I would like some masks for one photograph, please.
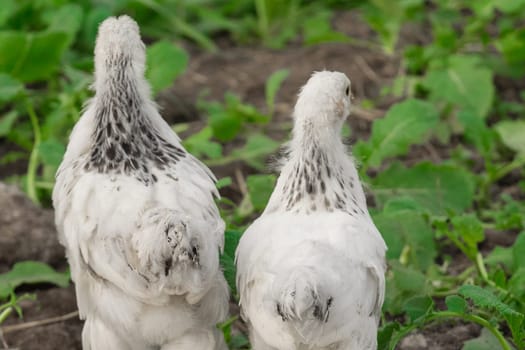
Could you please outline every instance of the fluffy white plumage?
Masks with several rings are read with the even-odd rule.
[[[352,158],[347,154],[340,135],[341,128],[350,111],[350,81],[343,73],[323,71],[315,73],[301,90],[294,112],[295,123],[291,142],[275,188],[265,211],[244,233],[236,250],[237,282],[243,316],[250,326],[250,338],[254,349],[341,349],[356,350],[377,349],[377,328],[384,296],[385,280],[385,244],[367,210],[365,196]]]
[[[67,150],[58,172],[53,198],[60,241],[65,246],[76,288],[77,300],[81,318],[86,320],[82,336],[83,350],[206,349],[224,349],[225,343],[215,325],[226,317],[228,306],[228,288],[219,266],[219,252],[223,247],[224,224],[214,203],[214,196],[218,196],[213,175],[202,163],[185,151],[178,137],[161,117],[150,97],[149,86],[144,78],[145,52],[137,24],[127,16],[106,19],[100,26],[95,51],[95,96],[87,105],[85,111],[72,132]]]

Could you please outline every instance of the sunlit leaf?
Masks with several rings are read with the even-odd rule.
[[[210,127],[207,126],[198,132],[186,138],[183,142],[184,145],[190,153],[197,157],[205,156],[210,159],[216,159],[222,156],[222,146],[218,143],[211,140],[212,135],[212,131]]]
[[[466,110],[472,110],[481,118],[487,117],[494,98],[494,86],[492,82],[492,71],[478,64],[476,59],[466,56],[451,56],[449,62],[449,66],[445,68],[430,70],[427,73],[423,81],[423,85],[430,91],[430,97],[435,100],[440,100],[454,104]]]
[[[261,211],[265,208],[268,201],[275,185],[276,177],[270,174],[271,175],[251,175],[247,177],[246,181],[251,202],[255,210]]]
[[[457,295],[451,295],[446,297],[445,302],[447,306],[448,310],[452,311],[453,312],[462,313],[466,312],[468,305],[466,301],[461,297]]]
[[[399,259],[401,254],[409,247],[408,254],[409,262],[414,266],[424,271],[433,263],[437,253],[432,230],[430,224],[424,219],[423,214],[415,201],[410,198],[406,198],[403,202],[393,199],[386,203],[385,208],[382,212],[373,215],[374,222],[383,236],[388,247],[387,254],[387,258],[392,259]]]
[[[83,22],[83,11],[81,5],[71,3],[49,11],[45,15],[49,24],[47,31],[50,32],[63,32],[68,34],[68,45],[73,42]]]
[[[24,82],[30,82],[42,80],[48,78],[59,69],[61,58],[68,45],[68,35],[63,32],[48,32],[30,33],[11,31],[2,31],[0,34],[0,67],[0,72],[5,72]]]
[[[523,231],[517,237],[515,242],[512,247],[513,264],[514,270],[516,270],[521,267],[525,267],[525,231]]]
[[[268,137],[262,134],[256,134],[248,138],[247,142],[244,147],[232,151],[232,156],[245,161],[252,166],[256,168],[261,170],[265,168],[264,158],[268,155],[273,152],[279,147],[279,143]]]
[[[369,166],[374,167],[378,167],[385,158],[404,154],[407,152],[410,145],[423,142],[437,123],[439,117],[436,108],[432,104],[419,100],[413,99],[409,99],[393,106],[387,113],[383,119],[376,120],[372,127],[372,133],[365,147],[362,142],[357,144],[354,148],[354,152],[355,156]]]
[[[268,110],[268,115],[272,116],[274,111],[275,97],[284,80],[288,77],[289,73],[289,69],[281,69],[272,73],[270,77],[267,80],[265,88],[266,102]]]
[[[495,125],[495,128],[498,133],[500,137],[502,142],[509,148],[518,153],[525,154],[525,120],[516,120],[512,121],[506,120],[508,121],[502,121]]]
[[[44,164],[49,165],[54,167],[58,167],[62,160],[63,156],[65,152],[65,147],[62,143],[55,139],[49,139],[40,143],[38,153],[40,158]]]
[[[468,246],[472,247],[476,247],[478,243],[482,242],[484,239],[484,232],[482,224],[476,216],[472,214],[464,214],[462,215],[453,217],[451,220],[455,230],[461,238]]]
[[[14,98],[21,93],[24,89],[23,84],[17,80],[6,74],[0,73],[0,104],[7,102]]]
[[[235,254],[237,246],[242,235],[242,232],[237,230],[226,230],[224,237],[225,237],[225,242],[224,251],[220,259],[222,268],[226,279],[234,295],[236,292],[236,285],[235,281],[236,277],[235,260]]]
[[[465,342],[461,350],[491,350],[500,349],[501,345],[498,340],[490,331],[486,329],[482,329],[481,334],[479,337],[465,341]]]
[[[460,212],[471,206],[474,194],[474,182],[472,176],[466,171],[460,168],[450,165],[436,165],[429,163],[421,163],[411,168],[407,168],[397,163],[379,174],[373,181],[374,195],[379,204],[383,204],[390,199],[401,196],[408,196],[412,198],[425,210],[436,215],[442,215],[446,214],[448,209]]]
[[[186,68],[189,60],[189,56],[183,49],[168,41],[162,40],[152,45],[147,48],[147,67],[146,76],[151,85],[153,93],[154,94],[172,85],[174,81]]]
[[[0,275],[0,299],[3,299],[7,297],[19,286],[24,284],[51,283],[63,287],[67,287],[69,283],[69,273],[58,272],[46,264],[41,262],[33,261],[17,262],[10,271]]]
[[[428,314],[432,311],[434,304],[433,300],[428,296],[417,296],[407,300],[403,306],[404,310],[413,322],[414,321]]]
[[[2,116],[0,120],[0,137],[4,137],[5,136],[10,132],[12,128],[14,123],[18,117],[18,112],[15,110],[13,110]]]
[[[515,310],[507,304],[502,301],[490,291],[479,286],[473,285],[465,285],[460,287],[459,292],[461,295],[472,300],[477,307],[496,310],[507,322],[513,334],[519,334],[525,317],[525,315]]]

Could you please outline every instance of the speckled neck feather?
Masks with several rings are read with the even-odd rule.
[[[338,144],[335,150],[323,146],[324,142],[320,142],[318,133],[309,128],[302,131],[302,148],[292,150],[288,162],[283,168],[281,175],[283,180],[282,193],[282,203],[278,206],[280,210],[302,212],[328,211],[341,210],[353,215],[359,213],[364,214],[364,209],[358,203],[357,194],[362,191],[361,187],[354,176],[345,171],[345,161],[350,162],[345,153],[343,161],[333,154],[339,148],[344,153],[344,146],[340,140],[331,140],[330,145]]]
[[[106,65],[112,67],[106,77],[106,84],[103,91],[97,91],[95,98],[95,113],[96,127],[92,136],[93,141],[88,160],[85,166],[85,170],[103,173],[124,174],[136,177],[140,181],[146,184],[157,182],[157,178],[150,170],[152,165],[157,169],[162,170],[174,164],[187,155],[184,150],[169,143],[163,138],[153,126],[144,109],[145,104],[149,102],[142,96],[137,86],[138,82],[132,65],[133,61],[124,55],[119,55],[115,57],[109,57]]]

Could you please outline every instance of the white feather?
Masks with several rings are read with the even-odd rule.
[[[373,349],[377,348],[376,335],[380,312],[384,297],[385,279],[385,244],[368,213],[365,198],[353,160],[346,153],[339,135],[341,127],[350,110],[349,81],[344,74],[335,72],[322,72],[314,74],[301,91],[294,113],[295,123],[288,156],[266,210],[244,233],[236,250],[237,282],[243,316],[250,325],[250,337],[254,349]]]
[[[96,93],[72,132],[67,150],[57,175],[53,198],[60,241],[65,246],[75,284],[80,315],[86,322],[83,332],[83,346],[85,350],[170,349],[221,349],[225,347],[224,340],[215,325],[226,317],[228,306],[228,288],[219,266],[219,252],[223,247],[224,224],[214,203],[214,196],[218,195],[211,171],[189,154],[160,168],[151,161],[140,159],[149,168],[146,173],[156,181],[145,182],[128,173],[110,170],[106,167],[98,171],[89,168],[90,156],[95,148],[94,139],[100,120],[96,116],[108,101],[122,104],[120,91],[113,91],[115,78],[125,75],[131,82],[129,88],[138,90],[136,104],[150,131],[155,132],[170,145],[184,151],[178,137],[161,117],[149,96],[149,87],[144,78],[145,55],[137,24],[130,17],[108,18],[100,25],[95,54],[96,79],[94,85]],[[123,68],[110,66],[107,60],[114,56],[123,61]],[[110,111],[114,117],[126,118],[126,111]],[[131,133],[130,123],[122,126],[125,133]],[[109,148],[114,140],[102,140]],[[144,128],[134,132],[147,132]]]

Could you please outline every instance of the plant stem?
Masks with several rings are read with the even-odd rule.
[[[492,282],[489,278],[484,263],[482,254],[479,252],[478,251],[475,257],[475,265],[482,279],[488,283],[489,281]]]
[[[411,249],[410,245],[407,244],[404,246],[399,258],[400,263],[405,266],[408,264],[411,251]]]
[[[12,312],[13,311],[13,307],[8,307],[8,308],[1,312],[0,315],[0,324],[2,324]]]
[[[525,167],[525,156],[517,156],[512,162],[500,168],[491,176],[490,180],[492,183],[497,181],[509,173],[516,169],[520,168]]]
[[[450,289],[437,291],[433,291],[431,295],[432,297],[436,297],[443,298],[451,295],[455,295],[458,293],[458,289],[456,288],[452,289]]]
[[[53,182],[37,181],[35,183],[36,188],[44,189],[49,190],[53,190],[54,186],[54,184]]]
[[[37,193],[36,186],[36,181],[35,181],[38,163],[38,152],[41,141],[41,134],[37,116],[34,110],[32,103],[29,101],[27,101],[26,106],[27,112],[29,116],[31,123],[33,131],[34,136],[34,140],[32,149],[29,160],[27,174],[27,178],[26,182],[28,197],[35,203],[40,204]]]
[[[264,44],[267,45],[269,40],[269,26],[268,15],[266,9],[266,4],[264,0],[256,0],[255,3],[256,11],[258,20],[259,34],[261,37]]]

